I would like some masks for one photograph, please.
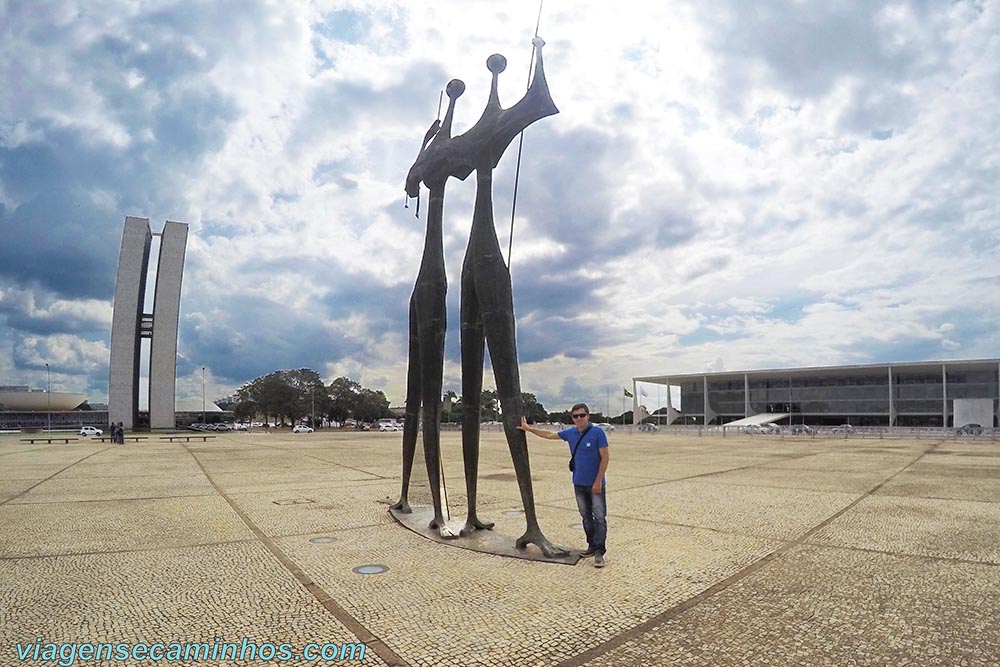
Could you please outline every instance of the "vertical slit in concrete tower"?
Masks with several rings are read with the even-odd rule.
[[[149,339],[149,411],[151,428],[174,428],[175,422],[176,352],[182,278],[188,228],[187,224],[167,221],[159,236],[159,247],[155,259],[155,274],[149,274],[153,235],[147,218],[126,217],[119,260],[112,324],[109,389],[109,420],[122,423],[127,428],[133,428],[138,421],[142,340]],[[147,297],[148,280],[156,280],[151,302]]]

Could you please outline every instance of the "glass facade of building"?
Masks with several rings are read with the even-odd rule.
[[[849,424],[863,426],[952,426],[955,399],[993,399],[993,422],[982,426],[996,426],[1000,388],[1000,360],[977,360],[751,371],[634,378],[638,382],[665,384],[680,388],[680,406],[672,406],[681,413],[675,423],[704,424],[722,424],[760,413],[789,413],[784,423],[820,425]]]

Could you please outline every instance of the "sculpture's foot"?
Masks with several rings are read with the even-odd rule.
[[[554,545],[546,539],[539,529],[528,529],[521,537],[516,540],[515,545],[517,549],[524,549],[529,544],[534,544],[539,548],[545,557],[550,558],[557,558],[567,556],[571,553],[569,550]]]
[[[436,531],[441,539],[455,539],[460,536],[456,534],[448,527],[446,522],[442,516],[435,516],[429,524],[429,529]]]
[[[390,506],[391,509],[397,510],[405,514],[409,514],[413,512],[406,498],[404,496],[396,503]]]
[[[468,517],[466,522],[460,533],[463,537],[468,535],[477,530],[492,530],[495,524],[491,522],[483,522],[477,518],[474,514],[473,514]]]

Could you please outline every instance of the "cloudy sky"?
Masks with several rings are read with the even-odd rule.
[[[541,20],[547,78],[560,114],[537,122],[525,134],[511,258],[522,384],[552,410],[584,398],[602,406],[636,375],[770,367],[1000,356],[1000,196],[1000,5],[997,1],[803,2],[720,0],[620,3],[546,0]],[[499,91],[506,107],[519,99],[526,85],[537,2],[353,2],[0,0],[0,383],[45,387],[48,361],[54,390],[86,391],[94,402],[106,400],[112,298],[124,215],[148,217],[157,231],[165,219],[190,223],[180,326],[178,396],[201,396],[201,366],[212,398],[272,369],[314,367],[328,380],[345,374],[402,402],[406,364],[407,303],[420,260],[425,222],[404,206],[403,181],[449,78],[465,80],[454,129],[462,133],[478,119],[490,90],[485,58],[497,51],[509,60]],[[450,313],[445,386],[459,390],[458,287],[476,185],[472,178],[448,183],[444,218]],[[517,142],[494,174],[497,231],[506,253]]]

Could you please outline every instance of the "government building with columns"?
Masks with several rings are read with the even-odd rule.
[[[633,378],[634,415],[641,415],[639,383],[665,386],[666,404],[653,409],[663,415],[662,423],[677,424],[722,425],[765,414],[774,416],[766,421],[782,424],[930,427],[959,427],[973,422],[987,428],[997,427],[1000,395],[1000,359],[907,362],[861,365],[752,370],[659,375]],[[674,405],[671,396],[679,387],[680,405]]]

